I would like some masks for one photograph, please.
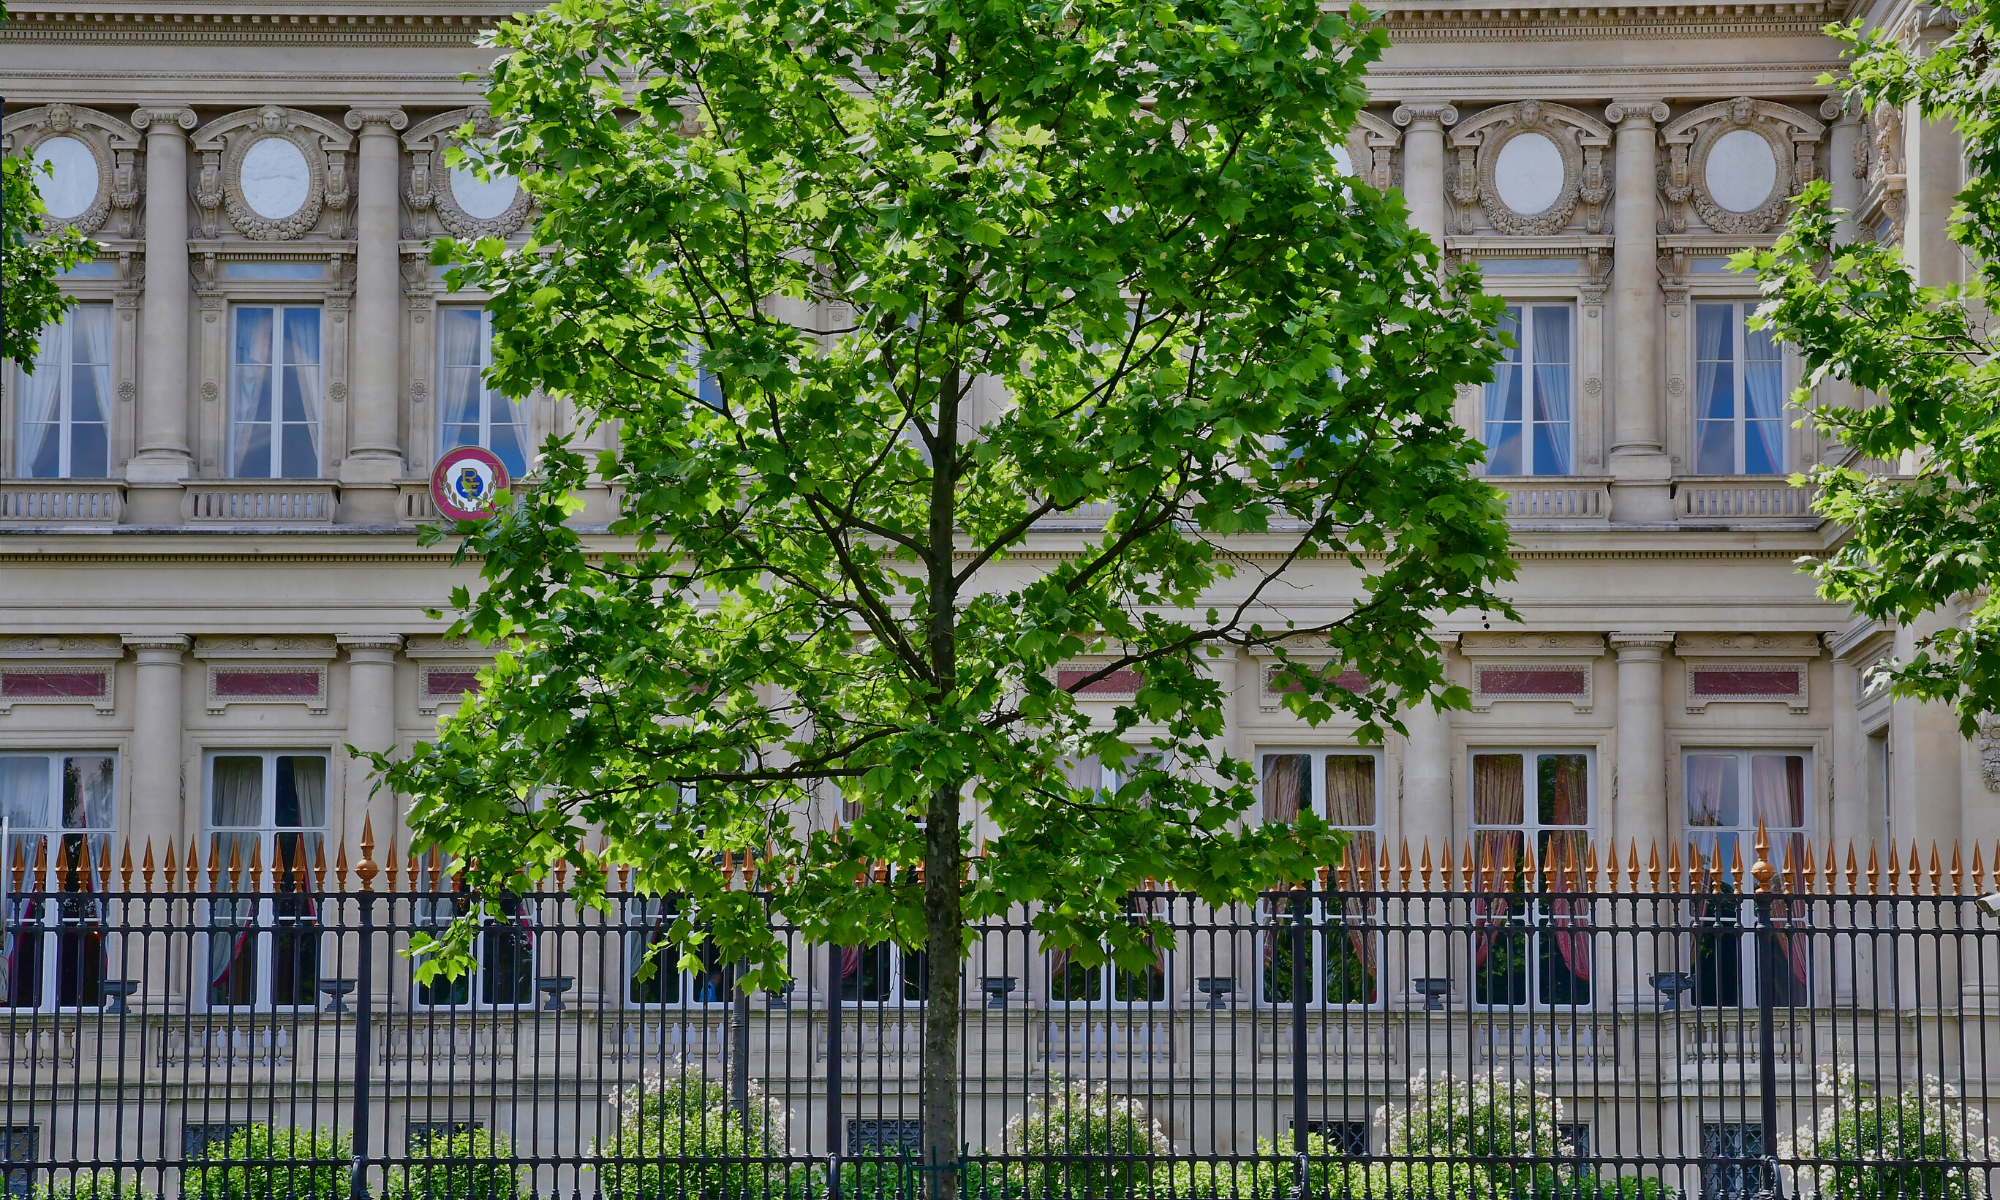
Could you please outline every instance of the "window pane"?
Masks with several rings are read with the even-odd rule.
[[[220,828],[237,828],[254,827],[262,823],[263,811],[263,758],[259,756],[219,756],[212,763],[212,792],[211,825]]]
[[[37,756],[0,756],[0,812],[16,831],[51,827],[50,796],[50,764],[48,758]]]
[[[1587,790],[1587,757],[1581,754],[1544,754],[1538,756],[1538,819],[1543,826],[1581,826],[1589,823],[1589,808]]]
[[[73,423],[71,430],[70,460],[68,474],[69,478],[103,478],[109,476],[107,426],[101,422]]]
[[[1263,756],[1262,817],[1265,822],[1289,823],[1296,820],[1300,812],[1311,808],[1312,760],[1309,754],[1268,754]]]
[[[1522,363],[1521,307],[1509,306],[1497,330],[1515,343],[1511,346],[1502,345],[1502,359],[1485,390],[1485,440],[1489,473],[1504,475],[1521,473]]]
[[[1737,794],[1737,761],[1735,755],[1689,755],[1686,764],[1686,824],[1691,828],[1710,828],[1736,824]]]
[[[1571,309],[1565,305],[1544,305],[1531,308],[1534,332],[1532,347],[1534,382],[1534,434],[1532,474],[1563,475],[1571,473],[1570,418],[1572,407],[1572,384],[1570,362],[1570,329]]]
[[[1480,754],[1473,757],[1473,817],[1475,825],[1519,825],[1525,816],[1522,755],[1516,754]]]
[[[1326,819],[1334,825],[1349,828],[1372,828],[1376,822],[1375,759],[1371,756],[1347,755],[1329,755],[1325,761]]]
[[[17,369],[18,421],[17,465],[20,475],[32,478],[55,478],[61,475],[61,441],[62,395],[67,367],[67,332],[59,325],[46,331],[39,341],[32,372],[23,367]]]
[[[63,761],[63,827],[69,829],[110,830],[114,823],[115,800],[113,789],[114,761],[110,755],[72,755]]]
[[[1751,787],[1753,814],[1746,827],[1753,829],[1760,825],[1771,831],[1799,829],[1805,827],[1805,759],[1799,755],[1757,754],[1750,757]]]
[[[235,326],[230,385],[230,416],[231,476],[245,478],[269,478],[272,473],[271,446],[274,329],[277,318],[275,309],[245,307],[234,310]]]

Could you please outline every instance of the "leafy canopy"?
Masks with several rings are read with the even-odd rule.
[[[451,286],[489,290],[496,340],[491,380],[512,396],[543,388],[616,430],[603,454],[551,441],[512,510],[463,534],[482,586],[455,594],[460,633],[508,648],[470,701],[386,778],[413,801],[412,830],[452,851],[487,895],[569,862],[586,899],[600,900],[608,861],[632,865],[635,889],[683,895],[673,941],[751,958],[760,984],[782,976],[760,901],[730,886],[723,856],[755,851],[772,903],[815,942],[926,944],[926,933],[1029,902],[1047,939],[1141,962],[1153,953],[1126,897],[1148,879],[1227,901],[1305,877],[1337,854],[1338,836],[1311,812],[1291,826],[1246,827],[1255,775],[1227,746],[1217,661],[1316,642],[1311,659],[1291,659],[1286,707],[1313,723],[1345,712],[1378,738],[1402,703],[1465,703],[1443,680],[1430,631],[1439,612],[1504,606],[1491,589],[1513,573],[1502,504],[1471,472],[1482,452],[1451,420],[1456,390],[1490,376],[1498,309],[1469,274],[1440,283],[1436,247],[1410,229],[1402,203],[1343,173],[1336,159],[1384,41],[1361,10],[1321,14],[1313,0],[695,0],[565,0],[502,26],[488,95],[496,127],[472,155],[522,178],[540,207],[529,245],[440,243]],[[603,538],[569,525],[593,471],[619,491],[623,512]],[[1104,680],[1137,692],[1093,723],[1076,692]],[[462,921],[423,969],[462,968],[472,930]],[[1070,765],[1093,756],[1117,774],[1107,787],[1073,782]]]
[[[1807,186],[1784,234],[1770,251],[1742,253],[1733,265],[1760,271],[1767,300],[1759,313],[1799,355],[1806,372],[1793,401],[1819,429],[1849,449],[1844,461],[1812,469],[1821,493],[1814,507],[1850,532],[1814,569],[1823,596],[1851,605],[1864,616],[1910,625],[1938,613],[1944,627],[1919,638],[1913,656],[1882,667],[1895,695],[1955,704],[1966,736],[1976,732],[1979,715],[2000,711],[2000,600],[1991,587],[2000,557],[2000,365],[1988,319],[2000,273],[2000,72],[1992,71],[1997,12],[1991,5],[1945,5],[1966,23],[1928,51],[1902,46],[1884,32],[1831,25],[1853,59],[1848,101],[1864,110],[1915,103],[1927,119],[1954,119],[1964,141],[1967,186],[1960,192],[1950,234],[1970,263],[1963,285],[1918,287],[1898,248],[1868,240],[1843,242],[1825,180]],[[1828,378],[1847,379],[1868,394],[1859,407],[1812,402],[1811,390]]]

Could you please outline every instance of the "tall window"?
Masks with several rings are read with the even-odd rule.
[[[20,373],[17,466],[18,475],[34,478],[103,478],[109,476],[108,417],[110,395],[112,305],[103,303],[77,304],[60,323],[42,331],[32,373]]]
[[[536,1001],[536,946],[533,902],[514,895],[504,893],[490,903],[474,945],[474,969],[455,978],[437,977],[416,987],[416,1004],[427,1007],[530,1008]],[[437,936],[464,910],[467,902],[453,895],[420,898],[414,904],[415,924]]]
[[[692,972],[680,966],[685,947],[672,941],[668,934],[677,916],[677,902],[672,898],[637,898],[627,902],[627,1002],[634,1005],[720,1005],[735,1001],[736,963],[723,960],[712,941],[705,941],[694,949],[700,965]],[[647,978],[639,977],[650,952],[653,971]]]
[[[317,478],[321,469],[321,313],[319,307],[239,306],[233,311],[234,331],[231,361],[229,450],[230,476],[238,478]]]
[[[1563,898],[1565,893],[1580,890],[1580,867],[1587,855],[1591,813],[1589,755],[1580,752],[1483,751],[1472,754],[1475,889],[1489,896],[1475,902],[1474,1000],[1485,1005],[1588,1005],[1592,999],[1588,904]],[[1532,847],[1536,879],[1531,886],[1524,874],[1527,850]]]
[[[115,759],[107,753],[0,754],[0,810],[8,835],[0,856],[0,870],[11,884],[17,873],[29,889],[42,879],[43,899],[8,896],[0,938],[0,1003],[12,1008],[47,1009],[99,1006],[106,969],[101,894],[108,884],[102,873],[115,816]]]
[[[1696,472],[1700,474],[1780,474],[1785,473],[1783,365],[1782,354],[1769,329],[1751,330],[1746,326],[1756,301],[1696,304],[1695,333]]]
[[[890,943],[876,943],[867,946],[843,948],[840,953],[839,995],[842,1000],[849,1003],[920,1004],[924,1001],[928,984],[927,956],[921,951],[907,949]]]
[[[526,473],[528,449],[527,419],[518,403],[486,385],[484,373],[492,365],[492,317],[482,309],[466,306],[449,306],[438,309],[438,355],[440,432],[439,453],[462,446],[477,446],[489,450],[505,464],[511,478],[518,480]]]
[[[299,888],[298,864],[313,865],[321,853],[326,820],[327,755],[318,753],[232,752],[213,755],[209,764],[208,840],[227,896],[210,901],[207,953],[201,963],[210,1007],[303,1007],[316,1003],[318,938],[314,901]],[[248,870],[253,861],[263,867],[260,874]]]
[[[1754,886],[1734,875],[1739,855],[1745,871],[1754,860],[1754,836],[1761,825],[1769,839],[1769,861],[1782,869],[1788,856],[1795,867],[1802,864],[1808,827],[1808,757],[1802,753],[1735,751],[1688,753],[1685,758],[1686,826],[1693,848],[1717,875],[1719,896],[1693,903],[1692,969],[1696,1004],[1726,1007],[1756,1002],[1760,945],[1769,957],[1763,977],[1770,979],[1776,1004],[1809,1004],[1810,931],[1804,927],[1807,909],[1782,900],[1773,903],[1774,937],[1767,942],[1754,936],[1754,907],[1738,897]]]
[[[1485,437],[1488,471],[1494,475],[1569,475],[1573,470],[1572,407],[1572,306],[1565,304],[1508,305],[1500,327],[1516,344],[1503,350],[1503,358],[1485,392]]]
[[[1167,997],[1167,965],[1163,953],[1156,952],[1151,961],[1135,967],[1106,961],[1089,963],[1070,949],[1051,948],[1046,952],[1049,1001],[1058,1004],[1148,1004],[1164,1002]],[[1078,788],[1115,794],[1125,786],[1146,759],[1136,753],[1126,759],[1131,765],[1122,769],[1104,766],[1095,755],[1066,765],[1069,782]],[[1148,919],[1147,901],[1131,901],[1135,919]]]
[[[1333,875],[1333,890],[1364,888],[1368,877],[1361,865],[1374,863],[1380,842],[1379,757],[1355,750],[1275,750],[1260,754],[1261,812],[1264,821],[1289,823],[1308,810],[1347,832],[1350,838],[1344,862],[1351,865]],[[1371,919],[1376,906],[1365,898],[1334,896],[1318,902],[1319,910],[1311,914],[1321,934],[1309,947],[1314,962],[1308,965],[1309,1004],[1368,1004],[1378,1000],[1379,935]],[[1287,927],[1295,916],[1288,905],[1267,906],[1265,920],[1270,927],[1262,936],[1259,998],[1270,1005],[1294,1002],[1294,957],[1297,936]]]

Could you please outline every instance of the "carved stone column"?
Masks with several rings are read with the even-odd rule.
[[[147,197],[144,223],[146,274],[141,313],[139,387],[135,454],[125,469],[128,482],[128,520],[135,523],[179,523],[181,505],[180,482],[195,472],[189,437],[189,312],[190,280],[188,249],[188,134],[197,120],[191,108],[167,105],[136,109],[131,123],[146,134]]]
[[[1656,126],[1670,113],[1665,104],[1655,99],[1621,99],[1606,107],[1606,119],[1616,127],[1614,233],[1610,343],[1614,349],[1610,391],[1612,440],[1608,461],[1614,522],[1669,522],[1674,516],[1669,487],[1671,468],[1662,433],[1662,377],[1659,348],[1663,300],[1657,273],[1658,219]]]
[[[394,749],[396,729],[395,696],[395,659],[404,642],[400,635],[366,634],[342,634],[335,640],[348,651],[347,744],[362,752],[385,752]],[[374,781],[371,764],[357,756],[347,761],[343,812],[336,825],[344,832],[351,852],[359,846],[364,814],[368,809]],[[376,836],[386,849],[396,805],[385,805],[385,820],[376,823]]]
[[[1458,120],[1457,109],[1443,101],[1413,101],[1399,106],[1393,113],[1394,123],[1406,129],[1403,139],[1404,172],[1403,193],[1410,211],[1412,225],[1430,237],[1442,252],[1445,233],[1445,204],[1444,187],[1445,157],[1444,130]]]
[[[356,108],[345,116],[346,127],[359,133],[354,298],[350,329],[348,449],[338,472],[343,488],[340,519],[345,523],[393,523],[396,519],[396,482],[405,472],[398,436],[398,401],[402,380],[401,331],[403,305],[400,260],[400,132],[408,123],[406,114],[395,108]]]
[[[1667,772],[1664,731],[1663,654],[1673,643],[1673,634],[1657,632],[1615,632],[1608,637],[1618,660],[1616,800],[1612,853],[1622,859],[1630,855],[1617,853],[1635,843],[1642,863],[1647,860],[1652,844],[1665,842],[1669,831]]]
[[[124,635],[123,644],[135,652],[137,662],[133,706],[134,719],[131,758],[127,765],[132,810],[126,826],[137,861],[150,839],[157,859],[162,860],[170,840],[184,849],[182,683],[183,656],[193,643],[187,635]]]

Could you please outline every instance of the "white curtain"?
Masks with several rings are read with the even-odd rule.
[[[285,359],[289,381],[295,389],[303,426],[296,424],[286,430],[287,451],[284,475],[288,477],[317,477],[320,473],[321,386],[320,313],[318,309],[290,309],[285,312]],[[302,434],[306,437],[310,456],[300,456],[298,447],[290,443]],[[290,422],[295,414],[287,412],[284,419]]]
[[[1782,471],[1785,461],[1783,446],[1783,390],[1782,353],[1776,344],[1771,330],[1748,330],[1744,330],[1745,350],[1745,416],[1748,422],[1745,430],[1747,471]]]
[[[211,824],[217,828],[258,826],[262,821],[263,763],[262,757],[232,756],[217,758],[213,764]],[[209,940],[209,980],[212,986],[222,981],[249,943],[254,901],[214,901],[212,915],[214,928]],[[246,865],[256,832],[216,833],[211,842],[211,853],[218,855],[225,872],[233,850]],[[232,925],[240,932],[228,932]]]
[[[305,836],[305,852],[307,863],[311,863],[320,846],[321,831],[326,827],[326,760],[317,756],[293,758],[294,784],[298,802],[300,827],[308,831]]]
[[[1733,356],[1736,307],[1728,304],[1696,305],[1696,371],[1695,392],[1697,427],[1697,472],[1707,474],[1730,474],[1736,471],[1734,440],[1735,406]]]
[[[1803,828],[1805,823],[1803,787],[1803,758],[1799,756],[1762,754],[1752,756],[1751,766],[1752,797],[1755,821],[1771,831]]]
[[[20,403],[19,408],[17,470],[24,477],[52,478],[61,474],[56,450],[59,444],[57,419],[66,339],[59,325],[45,330],[40,342],[31,373],[24,370],[18,373]]]
[[[1499,476],[1520,473],[1520,424],[1522,413],[1521,308],[1508,306],[1497,331],[1512,339],[1515,345],[1502,347],[1502,361],[1496,365],[1494,377],[1485,387],[1485,439],[1488,472]]]
[[[1691,755],[1687,761],[1687,825],[1691,828],[1717,827],[1722,823],[1722,808],[1725,773],[1735,767],[1734,756],[1706,755]]]
[[[465,307],[448,307],[438,310],[438,361],[439,417],[441,425],[440,450],[478,443],[483,384],[480,376],[482,315],[480,309]]]
[[[230,384],[230,476],[269,478],[272,474],[271,451],[273,328],[275,309],[243,307],[236,309]]]
[[[1571,474],[1571,419],[1570,310],[1567,306],[1551,305],[1533,308],[1535,373],[1535,419],[1539,427],[1532,473],[1560,475]]]
[[[0,757],[0,813],[16,833],[50,827],[49,763],[46,757]],[[10,858],[13,852],[10,846],[7,852]]]

